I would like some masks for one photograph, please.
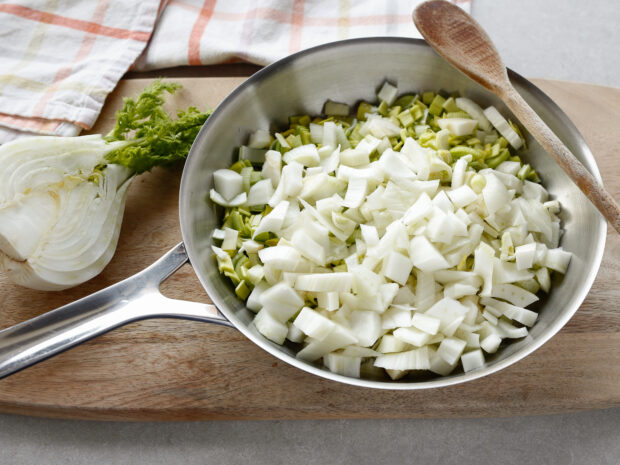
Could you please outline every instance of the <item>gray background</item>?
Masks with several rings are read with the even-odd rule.
[[[117,464],[176,464],[209,463],[228,464],[245,463],[273,465],[283,463],[340,464],[414,463],[435,464],[620,464],[620,408],[565,415],[483,419],[228,422],[172,423],[115,423],[64,421],[0,415],[0,464],[73,464],[94,463]],[[473,0],[473,15],[480,21],[496,44],[507,65],[524,76],[580,81],[620,87],[620,1],[610,0]]]

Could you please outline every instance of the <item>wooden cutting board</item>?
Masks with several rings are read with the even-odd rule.
[[[588,298],[568,325],[548,343],[524,360],[496,374],[469,383],[433,390],[403,392],[365,389],[321,379],[283,363],[254,345],[236,330],[196,322],[169,320],[151,320],[131,324],[0,381],[0,411],[50,417],[119,420],[283,419],[487,416],[500,416],[564,412],[620,405],[620,261],[620,236],[610,232],[602,265]],[[0,276],[0,327],[6,327],[35,316],[100,289],[140,271],[181,240],[177,216],[178,193],[181,168],[170,170],[157,169],[136,179],[130,189],[120,241],[114,259],[100,276],[74,289],[58,293],[40,292],[19,288]],[[584,84],[538,80],[534,81],[559,104],[580,129],[597,158],[607,188],[620,200],[620,130],[620,90]],[[244,79],[240,78],[179,78],[186,88],[173,100],[173,107],[213,107]],[[191,267],[185,266],[163,285],[163,292],[170,297],[209,302]],[[119,108],[121,96],[133,95],[148,83],[139,79],[123,81],[108,101],[96,129],[106,131],[112,123],[114,111]]]

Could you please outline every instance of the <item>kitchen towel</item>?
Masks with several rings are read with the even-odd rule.
[[[266,0],[258,1],[236,0],[170,0],[157,25],[150,43],[136,65],[136,69],[147,70],[184,65],[203,65],[235,61],[244,61],[265,65],[298,51],[327,42],[352,38],[378,36],[421,37],[413,24],[411,15],[414,8],[425,0]],[[469,12],[471,8],[471,0],[449,0]]]
[[[264,65],[297,51],[326,42],[356,37],[381,36],[420,37],[411,20],[412,9],[424,0],[139,0],[21,0],[14,3],[0,1],[0,144],[24,135],[41,134],[72,136],[93,125],[108,95],[131,65],[140,71],[185,65],[199,65],[243,61]],[[472,0],[450,0],[468,11]]]
[[[21,135],[34,133],[67,136],[77,135],[82,129],[91,127],[97,118],[107,96],[145,48],[152,32],[160,6],[160,0],[94,0],[90,1],[52,0],[28,0],[15,3],[0,2],[0,144]]]

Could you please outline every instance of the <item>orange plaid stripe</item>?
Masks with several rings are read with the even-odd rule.
[[[35,21],[54,25],[58,25],[96,34],[125,39],[137,40],[147,42],[151,34],[140,31],[134,31],[105,26],[89,21],[84,21],[50,13],[15,4],[7,3],[5,4],[0,4],[0,12],[18,16]]]
[[[200,42],[204,31],[213,13],[216,4],[216,0],[205,0],[202,8],[192,30],[188,46],[188,63],[191,65],[198,65],[202,64],[200,57]]]

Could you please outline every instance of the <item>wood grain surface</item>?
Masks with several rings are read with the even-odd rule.
[[[602,265],[590,294],[576,315],[557,336],[524,360],[494,375],[453,387],[411,392],[374,390],[349,386],[319,378],[287,365],[257,347],[234,329],[187,321],[151,320],[128,325],[0,381],[0,412],[67,418],[125,420],[280,419],[500,416],[564,412],[620,405],[620,290],[620,237],[610,232]],[[138,178],[131,186],[117,254],[101,275],[79,287],[59,293],[40,292],[19,288],[0,276],[0,327],[7,327],[106,287],[143,269],[181,240],[177,214],[178,192],[181,168],[170,170],[157,169]],[[595,154],[606,186],[616,198],[620,198],[620,167],[617,161],[620,144],[620,90],[585,84],[538,80],[534,82],[552,97],[577,125]],[[244,79],[240,78],[180,78],[187,88],[174,99],[173,106],[214,106]],[[191,268],[185,266],[164,284],[163,292],[170,297],[209,302]],[[123,81],[107,104],[96,129],[107,130],[120,103],[120,96],[134,94],[146,84],[142,79]]]

